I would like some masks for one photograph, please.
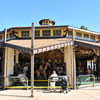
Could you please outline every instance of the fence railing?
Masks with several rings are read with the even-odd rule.
[[[95,81],[95,76],[92,74],[88,74],[90,75],[79,75],[77,78],[77,88],[81,85],[87,85],[92,84],[94,87]]]
[[[9,76],[8,78],[8,82],[9,86],[26,86],[28,90],[28,78],[27,77],[23,77],[13,76]]]
[[[56,82],[60,82],[63,77],[65,77],[68,81],[68,88],[69,86],[69,77],[65,76],[57,76],[53,77],[49,77],[48,80],[48,89],[50,89],[50,81],[54,79]]]

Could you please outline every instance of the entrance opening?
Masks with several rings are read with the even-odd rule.
[[[98,58],[98,51],[93,49],[89,49],[90,48],[80,47],[78,46],[76,47],[76,75],[77,75],[77,78],[80,78],[80,82],[81,80],[86,82],[87,79],[91,79],[87,81],[87,83],[86,84],[88,84],[89,82],[91,83],[90,81],[93,81],[94,82],[94,76],[96,81],[95,82],[97,82],[100,81],[99,78],[100,77],[100,74],[99,73],[100,73],[100,70],[98,70],[99,66],[97,62],[98,62],[98,59],[97,58]],[[90,77],[90,78],[87,78],[87,77]],[[87,78],[86,80],[85,78]],[[82,78],[85,77],[85,78]],[[91,77],[93,77],[91,78]],[[81,78],[80,77],[81,77]],[[84,79],[84,80],[83,79]],[[81,83],[82,83],[82,82]],[[85,84],[84,85],[85,85]]]
[[[62,51],[57,49],[58,50],[49,51],[44,53],[36,54],[34,58],[35,59],[34,64],[34,71],[35,75],[34,75],[35,77],[33,78],[41,80],[48,79],[48,78],[52,73],[54,70],[56,71],[58,75],[64,75],[66,74],[65,71],[64,55]],[[31,63],[30,65],[31,60],[31,56],[28,54],[24,53],[20,53],[19,56],[19,63],[20,67],[19,70],[23,70],[26,65],[27,65],[28,69],[29,70],[30,70]],[[29,72],[31,71],[28,71],[26,74],[26,75],[30,80],[30,74]]]
[[[65,75],[66,75],[66,64],[64,62],[64,48],[60,48],[62,49],[58,49],[42,53],[36,54],[35,53],[34,60],[34,76],[35,82],[34,80],[35,84],[33,85],[37,86],[41,85],[42,86],[48,86],[48,79],[54,70],[55,71],[56,71],[57,74],[62,76]],[[28,78],[29,84],[30,86],[31,82],[31,55],[28,55],[30,54],[20,52],[19,55],[19,61],[17,62],[20,62],[16,65],[15,63],[15,66],[14,75],[18,76],[20,73],[21,72]],[[16,85],[15,83],[14,85]]]

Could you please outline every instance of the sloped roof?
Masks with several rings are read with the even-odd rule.
[[[100,42],[90,41],[79,40],[75,40],[75,45],[82,46],[80,47],[85,47],[93,49],[100,50]]]
[[[58,39],[35,39],[34,42],[34,51],[35,55],[37,53],[39,53],[55,49],[57,49],[68,46],[69,45],[73,45],[73,43],[72,39],[66,38],[60,38]],[[31,41],[31,39],[18,39],[20,40],[16,39],[18,40],[11,40],[6,42],[5,45],[6,47],[15,48],[13,49],[21,51],[32,54]],[[93,49],[100,50],[100,42],[89,41],[79,40],[75,40],[74,44],[82,47],[85,47]]]
[[[64,47],[68,45],[72,45],[73,44],[71,39],[65,38],[62,38],[58,39],[35,39],[34,42],[34,52],[37,53],[48,51],[54,49],[56,49]],[[25,50],[25,49],[30,50],[30,53],[32,49],[31,46],[31,39],[26,39],[24,40],[13,40],[7,41],[6,46],[16,49]]]

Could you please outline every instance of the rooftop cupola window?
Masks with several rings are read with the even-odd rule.
[[[54,25],[55,23],[55,21],[48,19],[43,19],[39,21],[39,24],[42,25]]]

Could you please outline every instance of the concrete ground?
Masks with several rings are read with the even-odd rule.
[[[94,86],[96,87],[91,87],[83,88],[76,90],[71,90],[71,92],[65,93],[59,93],[59,90],[58,90],[55,92],[50,92],[47,90],[35,90],[34,93],[34,97],[32,97],[34,98],[30,97],[31,91],[29,90],[10,90],[0,91],[0,100],[34,100],[32,99],[37,100],[100,100],[100,86]]]

